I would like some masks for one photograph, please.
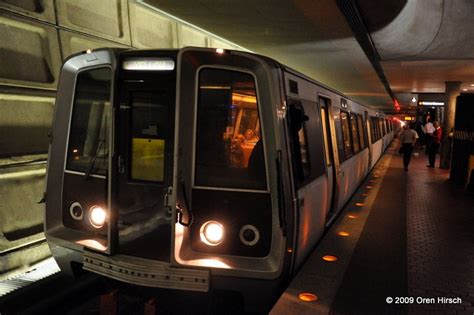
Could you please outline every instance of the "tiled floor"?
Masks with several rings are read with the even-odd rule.
[[[450,172],[437,168],[433,169],[426,167],[427,157],[421,152],[420,157],[414,160],[408,173],[404,178],[407,184],[407,229],[408,253],[407,257],[408,281],[408,292],[410,296],[435,297],[437,302],[437,297],[461,297],[462,304],[414,304],[409,307],[409,314],[474,314],[474,197],[454,187],[448,179]]]

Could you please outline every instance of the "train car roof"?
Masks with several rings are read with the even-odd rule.
[[[299,77],[307,81],[318,85],[358,105],[373,111],[379,114],[384,112],[382,112],[366,105],[358,102],[345,95],[341,92],[318,81],[290,67],[285,65],[274,59],[270,57],[251,52],[238,50],[228,49],[224,49],[224,51],[236,52],[255,56],[264,60],[272,63],[277,67],[286,72],[290,73]],[[174,48],[153,49],[144,49],[122,48],[109,48],[105,47],[91,50],[91,52],[103,51],[104,50],[113,51],[118,54],[122,52],[132,55],[143,53],[143,52],[152,54],[151,53],[159,51],[169,51],[175,53],[185,49],[192,50],[192,49],[204,51],[211,51],[217,48],[197,47],[192,46],[189,46],[178,49]],[[70,59],[83,54],[87,53],[87,51],[83,51],[76,53],[69,56],[64,60],[63,64],[67,62]]]

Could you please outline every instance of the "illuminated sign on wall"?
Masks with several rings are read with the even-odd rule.
[[[423,106],[444,106],[444,102],[428,101],[420,101],[418,104],[418,105]]]

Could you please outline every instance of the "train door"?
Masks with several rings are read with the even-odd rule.
[[[173,71],[124,71],[119,75],[119,99],[116,105],[116,125],[115,130],[117,142],[117,179],[114,194],[115,209],[117,216],[118,245],[117,253],[168,262],[170,258],[171,230],[171,211],[165,204],[165,196],[172,185],[174,124],[175,84],[175,75]]]
[[[332,135],[330,121],[329,116],[330,110],[330,99],[320,96],[319,97],[319,104],[320,108],[321,118],[323,133],[323,138],[327,172],[326,170],[326,174],[328,179],[328,197],[327,197],[330,202],[325,212],[329,213],[334,212],[337,207],[336,205],[338,192],[337,183],[335,160],[334,155],[334,150],[332,140]],[[327,219],[330,219],[331,215],[327,215]]]

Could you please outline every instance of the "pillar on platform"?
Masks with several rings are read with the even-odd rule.
[[[442,127],[443,134],[442,135],[442,140],[440,156],[440,168],[446,169],[450,169],[451,147],[452,143],[452,139],[449,138],[450,133],[454,130],[454,124],[456,103],[456,99],[460,92],[461,82],[457,81],[448,81],[444,83],[446,84],[445,94],[444,119]]]

